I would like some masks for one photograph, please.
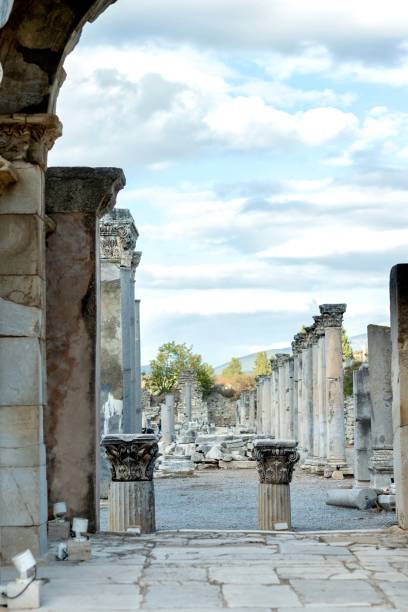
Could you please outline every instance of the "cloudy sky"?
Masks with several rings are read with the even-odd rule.
[[[140,233],[138,246],[144,253],[137,277],[137,292],[142,301],[143,363],[152,358],[160,344],[171,339],[191,343],[213,366],[246,353],[288,344],[303,322],[308,324],[322,302],[348,302],[345,324],[350,336],[364,332],[368,323],[388,323],[388,276],[391,265],[408,259],[408,3],[404,0],[244,0],[120,0],[85,30],[80,43],[66,61],[67,78],[60,94],[58,112],[64,124],[64,137],[57,142],[50,156],[50,165],[123,166],[128,185],[119,197],[118,206],[131,209]]]

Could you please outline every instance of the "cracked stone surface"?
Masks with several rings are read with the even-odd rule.
[[[403,612],[408,610],[408,533],[393,527],[389,529],[376,531],[321,532],[312,534],[289,532],[284,533],[192,530],[160,532],[147,536],[101,534],[92,538],[92,560],[83,563],[57,562],[51,549],[48,561],[39,565],[38,576],[45,579],[41,612],[78,612],[152,610],[166,612],[216,611],[222,609],[257,612],[288,612],[302,609],[331,612],[347,607],[348,612],[397,610]],[[1,568],[0,582],[4,583],[16,575],[12,568]]]

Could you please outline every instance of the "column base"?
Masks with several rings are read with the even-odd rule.
[[[274,530],[276,523],[286,523],[289,529],[291,526],[290,484],[273,484],[259,483],[258,494],[258,525],[260,530]]]
[[[141,533],[152,533],[156,531],[155,518],[155,510],[154,485],[153,481],[128,481],[124,482],[112,481],[110,486],[109,497],[109,530],[115,532],[125,532],[130,528],[139,528]]]

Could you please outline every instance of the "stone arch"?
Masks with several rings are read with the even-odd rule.
[[[93,21],[111,4],[117,0],[14,0],[10,0],[4,4],[0,18],[7,22],[0,33],[0,61],[3,71],[3,78],[0,89],[0,114],[23,113],[54,113],[59,90],[65,78],[63,64],[66,56],[76,45],[86,22]]]

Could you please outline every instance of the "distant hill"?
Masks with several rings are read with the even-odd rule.
[[[254,367],[257,353],[253,353],[248,355],[240,357],[239,358],[243,372],[251,373]],[[360,350],[367,347],[367,334],[361,334],[349,338],[353,350]],[[291,348],[287,347],[272,349],[266,351],[268,358],[272,358],[277,353],[291,353]],[[216,375],[221,375],[222,371],[229,363],[224,363],[214,368]]]

